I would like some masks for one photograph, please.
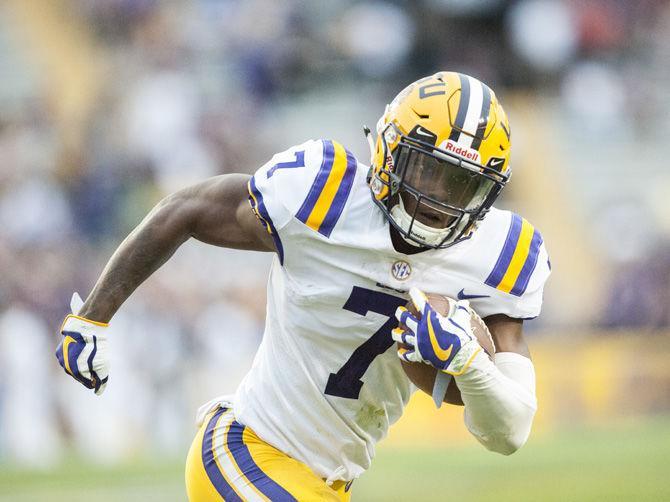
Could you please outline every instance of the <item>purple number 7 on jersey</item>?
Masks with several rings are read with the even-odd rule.
[[[330,373],[324,394],[357,400],[363,383],[361,379],[375,358],[388,350],[394,344],[390,332],[397,324],[394,314],[398,306],[407,304],[405,299],[377,291],[354,286],[350,295],[343,308],[354,313],[364,316],[370,311],[390,317],[373,335],[356,349],[342,367],[335,373]]]
[[[271,167],[267,172],[267,178],[269,179],[273,175],[275,171],[279,169],[290,168],[295,168],[304,167],[305,165],[304,159],[305,151],[298,151],[294,153],[295,157],[294,161],[284,162],[280,162]]]

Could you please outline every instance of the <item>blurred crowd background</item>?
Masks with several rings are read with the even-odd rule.
[[[193,435],[192,419],[197,406],[215,395],[233,391],[249,365],[262,333],[266,276],[271,256],[230,251],[189,243],[134,295],[113,321],[110,336],[111,379],[104,399],[96,398],[63,375],[53,354],[73,290],[87,296],[111,252],[163,195],[220,172],[252,172],[276,152],[311,138],[336,138],[367,162],[369,156],[361,125],[374,125],[385,104],[409,82],[441,69],[457,70],[478,77],[494,88],[507,109],[512,126],[514,176],[500,204],[523,214],[543,231],[555,271],[546,290],[544,315],[527,326],[541,355],[543,340],[574,340],[582,334],[597,348],[604,338],[645,337],[650,355],[670,325],[670,172],[666,166],[670,133],[670,3],[664,0],[416,0],[412,1],[296,0],[6,0],[0,3],[0,426],[0,459],[46,468],[72,453],[110,463],[150,451],[181,456]],[[638,412],[670,411],[668,374],[655,370],[656,389],[666,400],[641,403]],[[586,390],[600,405],[611,366],[596,364],[595,387]],[[602,364],[603,353],[591,350],[590,355]]]

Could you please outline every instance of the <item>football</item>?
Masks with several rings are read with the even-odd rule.
[[[421,363],[412,363],[400,360],[406,375],[419,389],[431,396],[435,379],[437,373],[437,369],[427,364]],[[488,356],[492,359],[495,352],[495,346],[489,331],[484,322],[475,312],[471,319],[471,324],[475,335],[479,343]],[[426,294],[430,304],[436,311],[442,315],[447,315],[450,311],[452,306],[456,301],[448,297],[436,294]],[[455,405],[463,405],[459,390],[453,377],[449,384],[444,400],[444,402]],[[416,310],[411,300],[406,306],[409,311],[419,319],[420,315]]]

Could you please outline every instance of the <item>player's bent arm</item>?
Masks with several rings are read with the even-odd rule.
[[[107,264],[87,300],[79,312],[80,317],[100,322],[107,323],[122,304],[136,288],[172,256],[179,246],[192,237],[207,243],[224,247],[263,251],[274,251],[274,245],[271,237],[257,220],[248,202],[247,184],[251,176],[240,174],[229,174],[215,177],[174,193],[160,201],[144,219],[119,246]]]
[[[470,370],[463,375],[455,377],[465,406],[465,423],[469,431],[489,450],[508,455],[516,451],[524,444],[529,436],[537,406],[535,391],[535,373],[526,342],[523,337],[522,326],[523,321],[496,314],[485,319],[496,345],[495,362],[491,362],[489,358],[480,353],[474,360]]]
[[[523,335],[523,320],[519,319],[511,318],[505,315],[499,314],[486,317],[484,320],[492,336],[496,348],[496,352],[514,352],[530,359],[530,353],[527,344]]]

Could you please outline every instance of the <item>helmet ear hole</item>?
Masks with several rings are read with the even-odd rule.
[[[430,115],[428,114],[421,114],[418,112],[413,108],[411,108],[412,110],[416,115],[419,119],[423,119],[426,120],[430,119]]]

